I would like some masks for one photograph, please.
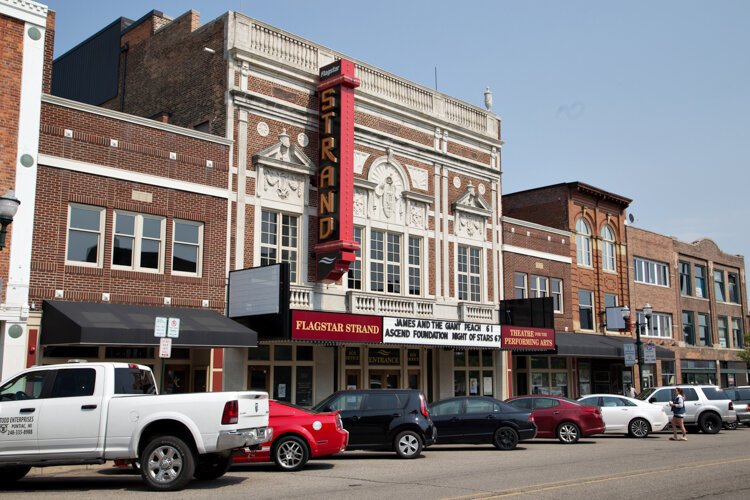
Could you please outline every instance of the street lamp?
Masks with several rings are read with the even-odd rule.
[[[20,204],[20,200],[17,199],[13,190],[9,189],[0,199],[0,222],[1,226],[0,233],[0,250],[4,249],[7,230],[7,226],[11,224]]]
[[[641,325],[638,321],[637,313],[636,315],[635,327],[636,331],[636,341],[635,343],[637,351],[637,358],[639,378],[639,390],[644,391],[643,380],[643,373],[642,344],[640,330]],[[646,303],[643,308],[643,313],[647,322],[645,324],[648,329],[653,310],[652,307],[649,303]],[[628,306],[624,306],[622,309],[622,315],[624,320],[629,324],[631,313]]]

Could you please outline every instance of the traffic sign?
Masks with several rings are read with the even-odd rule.
[[[171,356],[172,339],[167,337],[160,338],[159,358],[170,358]]]
[[[178,338],[179,336],[180,322],[180,318],[169,318],[168,323],[167,332],[167,336],[171,338]]]
[[[168,318],[164,317],[155,317],[154,336],[157,337],[165,337],[167,333],[167,323]]]

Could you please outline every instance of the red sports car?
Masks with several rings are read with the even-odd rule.
[[[605,432],[605,424],[602,418],[601,409],[597,406],[588,406],[559,396],[543,395],[530,395],[510,398],[505,402],[522,410],[530,410],[538,429],[537,438],[557,438],[564,444],[576,443],[581,438]]]
[[[234,457],[234,463],[260,462],[273,461],[283,471],[295,471],[301,469],[310,458],[334,454],[344,451],[348,444],[349,434],[343,427],[338,411],[320,413],[281,401],[271,400],[269,404],[269,427],[273,427],[273,437],[271,441],[262,444],[260,449]]]

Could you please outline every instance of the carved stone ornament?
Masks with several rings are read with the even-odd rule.
[[[372,218],[390,222],[398,222],[403,223],[405,214],[405,203],[402,194],[406,188],[404,178],[399,170],[394,166],[393,162],[392,153],[389,151],[387,162],[381,162],[372,168],[368,179],[376,185],[371,201],[370,213]]]
[[[426,170],[419,168],[413,166],[407,165],[407,169],[411,180],[412,186],[417,189],[426,190],[428,189],[428,173]]]
[[[366,217],[366,205],[367,195],[365,191],[359,189],[355,189],[354,195],[353,210],[353,215],[359,217]]]
[[[302,198],[302,193],[304,186],[304,179],[302,176],[274,169],[266,169],[264,177],[265,181],[264,187],[264,191],[275,193],[280,200],[289,201],[290,197]]]
[[[486,236],[485,229],[488,220],[492,215],[491,207],[487,203],[477,192],[471,181],[469,181],[465,194],[460,197],[453,205],[456,215],[454,230],[457,235],[475,239],[484,240]]]
[[[457,213],[456,235],[463,236],[475,239],[483,239],[484,220],[480,216],[466,213]]]
[[[419,228],[425,228],[425,204],[412,204],[410,207],[409,226]]]

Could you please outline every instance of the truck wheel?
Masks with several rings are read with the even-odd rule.
[[[157,436],[150,441],[144,449],[140,458],[142,478],[151,489],[162,491],[174,491],[182,489],[192,479],[196,466],[194,451],[181,439],[175,436]]]
[[[701,431],[708,434],[715,434],[719,432],[721,428],[722,424],[721,418],[714,413],[708,412],[700,416],[699,422],[699,426]]]
[[[232,463],[231,455],[211,454],[199,457],[198,462],[195,468],[194,477],[199,480],[214,480],[224,475],[228,470]]]
[[[274,443],[273,452],[273,459],[277,466],[284,471],[297,471],[304,467],[308,459],[309,455],[306,443],[301,439],[295,436],[284,436]]]
[[[421,438],[416,432],[408,430],[402,432],[397,435],[394,441],[396,453],[400,458],[411,459],[419,456],[423,447]]]
[[[8,484],[12,483],[21,479],[27,475],[31,468],[30,466],[22,466],[4,466],[0,467],[0,484]]]

